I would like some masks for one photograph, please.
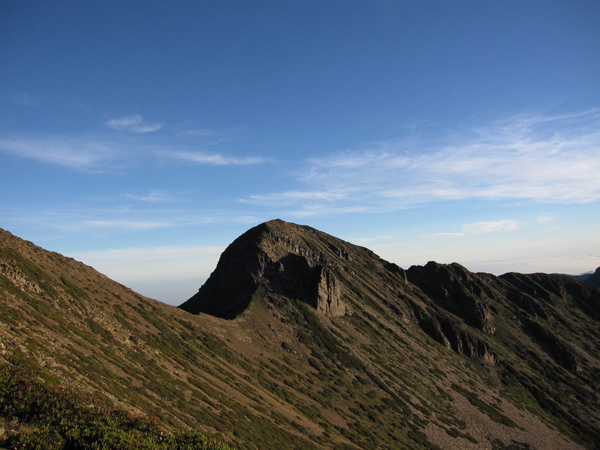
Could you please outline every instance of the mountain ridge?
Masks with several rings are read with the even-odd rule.
[[[226,250],[215,271],[221,286],[234,287],[238,279],[226,275],[240,272],[242,266],[247,269],[248,282],[244,286],[244,304],[248,306],[257,292],[265,290],[301,300],[317,311],[327,311],[319,303],[343,304],[340,315],[361,309],[360,302],[368,297],[375,297],[404,322],[416,324],[429,336],[453,351],[491,367],[503,363],[502,348],[510,345],[509,337],[518,336],[544,355],[539,362],[547,367],[546,358],[572,374],[584,373],[587,361],[592,361],[590,377],[598,375],[596,357],[588,359],[574,349],[585,345],[585,340],[579,340],[575,346],[566,339],[571,330],[585,331],[578,325],[588,318],[597,321],[600,308],[600,297],[598,291],[571,278],[557,275],[508,273],[498,277],[484,273],[472,273],[458,263],[446,265],[430,262],[423,266],[413,266],[405,270],[381,259],[370,250],[347,243],[311,228],[277,220],[260,225],[243,235],[241,239],[246,246],[259,248],[261,252],[250,253],[255,257],[259,255],[260,264],[255,264],[256,260],[246,263],[236,241]],[[198,293],[180,307],[202,311],[203,301],[221,301],[226,300],[210,277]],[[316,274],[327,273],[335,295],[313,295],[320,282]],[[528,388],[537,394],[542,402],[553,400],[537,390],[533,383]],[[572,411],[556,406],[561,414],[578,414]],[[577,311],[576,318],[563,314],[568,310]],[[486,335],[502,342],[502,346],[494,345]],[[589,330],[598,331],[593,321]],[[526,362],[523,354],[519,364]],[[304,290],[298,290],[295,286],[304,286]],[[357,288],[362,295],[354,295]],[[591,413],[590,408],[581,408]]]
[[[367,250],[311,228],[275,220],[248,230],[226,249],[212,275],[186,305],[187,311],[140,296],[80,263],[42,249],[4,232],[0,233],[0,351],[3,355],[17,348],[65,381],[105,396],[122,406],[158,417],[168,429],[190,429],[217,434],[231,444],[247,448],[361,448],[384,447],[409,448],[593,448],[600,439],[598,385],[600,377],[598,316],[600,290],[563,276],[474,274],[458,264],[443,265],[432,262],[405,270]]]

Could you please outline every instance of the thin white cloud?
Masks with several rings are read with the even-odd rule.
[[[510,232],[516,230],[519,226],[519,222],[515,220],[506,220],[488,221],[466,224],[461,227],[462,232],[466,234],[487,234],[495,232]]]
[[[118,118],[114,118],[107,121],[106,126],[111,129],[122,131],[129,131],[134,133],[143,134],[160,130],[162,128],[162,124],[144,124],[144,120],[142,116],[137,114]]]
[[[0,138],[0,151],[44,163],[58,165],[81,170],[102,168],[111,163],[119,153],[118,147],[107,141],[103,141],[87,136],[33,135],[23,135],[4,138]]]
[[[127,194],[127,197],[134,200],[143,202],[154,203],[166,203],[179,202],[180,200],[179,198],[162,190],[158,189],[154,189],[144,195]]]
[[[394,210],[436,201],[475,199],[491,201],[500,200],[520,200],[551,203],[590,203],[600,199],[600,111],[593,110],[570,115],[554,116],[519,116],[460,134],[456,133],[437,145],[429,144],[421,146],[416,142],[384,142],[365,150],[345,152],[308,160],[303,169],[296,172],[296,178],[307,186],[306,190],[277,192],[268,194],[249,196],[246,201],[268,205],[275,202],[292,204],[302,198],[306,214],[327,206],[326,202],[334,202],[330,207],[367,209],[373,212]]]
[[[169,227],[170,223],[166,221],[146,220],[84,220],[80,222],[73,224],[73,228],[80,229],[101,228],[110,229],[133,230],[146,230]]]
[[[422,236],[426,238],[433,237],[463,237],[467,235],[477,235],[495,233],[501,232],[502,233],[512,232],[520,227],[519,221],[511,219],[502,219],[504,220],[488,221],[483,221],[461,225],[460,232],[441,232],[429,233]]]
[[[381,245],[385,246],[387,244],[391,241],[397,240],[399,238],[397,236],[383,235],[378,236],[360,237],[351,237],[347,238],[348,241],[358,245],[370,245],[374,247]]]
[[[239,157],[227,156],[217,153],[207,153],[199,151],[167,151],[161,150],[156,152],[158,156],[166,158],[184,161],[200,164],[209,165],[225,166],[232,165],[252,165],[264,163],[267,161],[263,158],[257,157]]]
[[[536,217],[536,221],[539,223],[547,224],[548,223],[554,222],[555,218],[553,215],[549,214],[541,214]]]
[[[162,124],[155,124],[153,125],[143,125],[133,128],[132,130],[133,132],[142,134],[144,133],[148,133],[160,130],[162,128]]]
[[[316,191],[288,191],[288,192],[263,195],[252,195],[247,199],[241,199],[242,202],[278,203],[285,203],[289,201],[306,200],[323,200],[327,201],[345,198],[347,194],[339,192],[330,192],[324,191],[320,192]]]
[[[106,122],[106,124],[109,128],[119,130],[127,129],[138,125],[142,122],[143,118],[139,115],[134,115],[132,116],[128,116],[116,119],[111,119]]]
[[[165,158],[207,165],[222,166],[241,166],[261,164],[269,161],[263,158],[249,156],[245,157],[228,156],[218,153],[211,153],[188,151],[170,151],[163,145],[153,143],[143,136],[123,135],[109,135],[105,133],[86,133],[67,135],[61,134],[24,133],[0,137],[0,152],[48,164],[56,165],[84,171],[103,171],[109,169],[121,169],[147,163],[158,158]],[[134,117],[121,120],[118,126],[126,128],[138,123],[138,119]],[[159,193],[153,194],[154,201],[158,201]],[[144,201],[153,201],[151,197]]]
[[[311,204],[309,205],[301,205],[294,209],[293,208],[285,212],[286,216],[297,218],[305,218],[321,216],[335,217],[340,215],[351,214],[359,214],[363,213],[367,214],[373,212],[372,208],[368,205],[355,205],[337,207],[326,204]]]
[[[211,137],[217,136],[219,134],[215,131],[210,129],[205,128],[203,129],[197,129],[186,131],[184,134],[192,136]]]

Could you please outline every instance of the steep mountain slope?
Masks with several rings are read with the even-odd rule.
[[[0,353],[10,359],[17,351],[60,378],[63,383],[88,392],[90,396],[105,398],[128,410],[156,416],[167,429],[190,429],[210,433],[218,433],[228,441],[246,447],[265,448],[293,442],[310,447],[309,441],[292,425],[293,413],[268,390],[258,385],[253,379],[259,368],[255,349],[248,355],[235,354],[229,349],[226,339],[250,341],[253,333],[235,324],[223,330],[220,319],[193,316],[177,308],[143,297],[76,261],[44,250],[5,231],[0,229]]]
[[[3,355],[18,349],[67,382],[98,395],[105,395],[122,406],[158,417],[169,429],[186,428],[219,433],[229,442],[244,448],[483,448],[564,448],[593,447],[600,441],[599,368],[599,290],[561,276],[508,274],[501,277],[471,273],[459,265],[429,264],[404,270],[379,258],[374,253],[308,227],[273,220],[247,231],[224,252],[216,269],[198,293],[178,309],[141,296],[99,274],[91,268],[0,231],[0,345]]]
[[[597,394],[599,376],[600,334],[598,323],[600,308],[600,292],[568,277],[539,274],[530,275],[508,274],[501,277],[471,273],[458,264],[442,265],[432,262],[423,267],[414,266],[406,271],[381,259],[367,249],[354,246],[316,230],[279,221],[273,221],[253,228],[236,240],[223,254],[215,271],[196,295],[180,306],[185,310],[228,318],[251,316],[254,310],[265,309],[284,323],[297,321],[296,337],[309,359],[316,354],[321,361],[341,364],[350,384],[357,380],[378,399],[389,398],[391,404],[404,404],[401,414],[409,427],[419,422],[414,432],[424,431],[432,441],[442,446],[465,446],[468,442],[451,445],[439,430],[456,435],[456,429],[444,422],[448,413],[478,445],[497,439],[496,434],[539,445],[545,424],[533,431],[526,428],[534,413],[543,422],[589,445],[599,439],[599,404]],[[364,398],[356,403],[365,411],[366,417],[357,416],[356,425],[368,422],[368,413],[379,408]],[[368,425],[377,436],[394,435],[383,424]],[[474,409],[468,411],[458,406],[466,399]],[[317,327],[310,336],[305,336],[311,322]],[[329,345],[327,354],[321,358],[324,345]],[[465,358],[456,360],[447,350]],[[309,396],[318,400],[318,392],[312,391]],[[502,424],[502,430],[488,420]],[[329,381],[341,382],[339,377]]]
[[[593,286],[600,287],[600,267],[598,267],[595,271],[595,272],[586,277],[583,281],[587,284],[589,284]]]

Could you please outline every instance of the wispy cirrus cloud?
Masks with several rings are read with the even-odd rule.
[[[423,236],[425,237],[462,237],[468,235],[478,235],[496,233],[508,233],[517,230],[520,226],[519,221],[512,219],[500,219],[502,220],[488,221],[484,221],[465,224],[460,227],[460,231],[430,233]]]
[[[461,231],[466,234],[487,234],[497,232],[510,232],[516,230],[519,226],[519,222],[515,220],[509,219],[503,220],[478,222],[474,223],[466,224],[461,227]]]
[[[214,130],[206,128],[201,128],[203,129],[195,129],[186,131],[184,134],[190,136],[210,137],[214,137],[219,135],[219,133]]]
[[[549,214],[542,214],[536,217],[536,222],[545,224],[553,222],[555,219],[555,217],[553,215]]]
[[[419,146],[419,142],[384,142],[370,148],[309,159],[303,168],[295,173],[297,180],[307,187],[301,191],[288,191],[250,196],[243,200],[260,204],[287,200],[290,205],[298,200],[297,192],[301,192],[307,210],[318,211],[317,205],[334,202],[337,207],[362,205],[373,211],[388,211],[438,201],[476,199],[489,201],[504,200],[519,200],[553,203],[586,203],[600,200],[600,110],[593,110],[576,114],[559,116],[521,115],[448,137],[447,141]]]
[[[347,194],[346,192],[321,191],[323,192],[315,191],[288,191],[288,192],[268,194],[266,195],[250,195],[249,200],[263,203],[277,204],[280,203],[286,203],[290,201],[307,200],[321,200],[328,201],[346,198]],[[245,199],[240,199],[243,203],[249,201]]]
[[[251,215],[252,211],[210,208],[203,209],[202,205],[196,204],[188,207],[180,208],[170,204],[148,204],[144,209],[130,203],[123,203],[123,195],[117,197],[91,198],[87,201],[76,204],[47,207],[30,207],[17,205],[4,210],[3,227],[9,228],[20,228],[43,227],[44,239],[53,234],[72,235],[79,234],[91,236],[118,236],[131,233],[161,232],[169,230],[195,229],[199,226],[223,223],[257,223],[270,219],[270,216]]]
[[[222,166],[235,165],[252,165],[265,163],[268,160],[258,157],[244,157],[228,156],[218,153],[208,153],[200,151],[175,151],[157,150],[156,155],[164,158],[190,162],[198,164]]]
[[[134,115],[131,115],[118,118],[114,118],[106,121],[106,126],[111,129],[122,131],[128,131],[139,134],[151,133],[160,130],[163,125],[158,123],[154,124],[145,124],[142,116],[138,114]]]
[[[23,134],[0,138],[0,151],[6,153],[44,163],[68,167],[75,169],[86,170],[103,168],[113,162],[120,152],[117,146],[112,142],[85,135],[71,136],[40,134]]]
[[[149,230],[159,228],[165,228],[172,225],[167,221],[158,220],[84,220],[72,225],[74,228],[83,229],[90,229],[94,228],[107,229],[136,230]]]
[[[168,159],[215,166],[245,166],[266,163],[268,159],[252,156],[229,156],[216,152],[211,153],[185,150],[171,150],[179,144],[175,139],[169,144],[151,142],[146,136],[126,135],[114,135],[104,132],[94,133],[55,134],[45,133],[17,133],[0,137],[0,152],[48,164],[61,166],[84,171],[103,171],[111,169],[121,169],[155,162],[159,159]],[[153,201],[159,200],[157,191],[153,196]],[[145,201],[152,201],[149,197]]]
[[[127,197],[133,200],[150,203],[167,203],[178,202],[182,200],[180,198],[163,190],[159,189],[153,189],[146,194],[140,195],[131,194],[127,194]]]

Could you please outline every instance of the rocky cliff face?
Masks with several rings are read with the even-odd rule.
[[[319,248],[312,240],[320,237],[314,230],[299,226],[291,227],[281,221],[272,221],[251,229],[233,242],[222,255],[216,269],[197,294],[181,305],[182,309],[194,313],[205,313],[224,318],[233,318],[242,313],[260,288],[267,289],[284,296],[299,299],[326,316],[340,316],[346,314],[346,306],[342,299],[342,290],[334,270],[340,267],[338,259],[348,258],[348,252],[343,248],[347,245],[328,235],[326,249]]]
[[[561,331],[567,336],[574,330],[580,331],[580,320],[573,318],[586,315],[596,320],[600,318],[600,292],[566,276],[543,274],[533,274],[529,275],[510,273],[498,277],[488,274],[473,274],[459,264],[442,265],[430,261],[425,267],[413,266],[407,270],[407,280],[416,285],[440,308],[463,320],[472,327],[492,336],[496,333],[498,321],[504,321],[504,328],[524,332],[535,342],[538,348],[563,367],[576,372],[580,369],[578,352],[560,337]],[[484,340],[471,337],[465,341],[453,326],[448,325],[444,315],[440,315],[436,325],[431,325],[431,320],[420,320],[431,336],[458,352],[473,357],[480,357],[488,363],[497,362],[497,357]]]
[[[407,280],[417,286],[437,304],[449,312],[462,318],[470,325],[475,327],[487,334],[493,335],[496,330],[493,315],[493,303],[498,299],[498,294],[491,286],[494,277],[489,275],[475,275],[459,264],[443,265],[434,262],[430,262],[424,266],[412,266],[407,270]]]

